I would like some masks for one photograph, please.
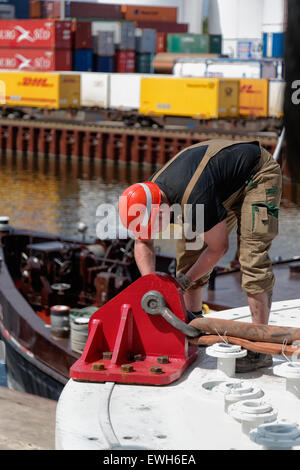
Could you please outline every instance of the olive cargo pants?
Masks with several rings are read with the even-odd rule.
[[[278,233],[278,216],[282,187],[282,177],[280,167],[269,153],[262,147],[262,154],[256,172],[250,181],[245,186],[235,193],[223,204],[227,211],[227,230],[229,235],[237,226],[237,237],[238,253],[242,278],[242,289],[248,294],[258,294],[272,290],[275,281],[272,269],[272,264],[268,254],[272,242]],[[206,247],[205,243],[201,250],[186,250],[186,239],[177,240],[176,248],[177,266],[177,272],[186,273],[197,260]],[[211,276],[209,272],[196,282],[193,288],[195,289],[206,284]]]

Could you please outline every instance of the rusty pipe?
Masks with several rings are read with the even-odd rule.
[[[209,333],[213,335],[218,334],[222,336],[226,335],[232,337],[245,339],[251,341],[274,343],[282,343],[290,344],[296,341],[300,341],[300,328],[296,328],[279,326],[272,326],[260,324],[255,324],[230,320],[203,317],[192,320],[189,325],[203,332]]]

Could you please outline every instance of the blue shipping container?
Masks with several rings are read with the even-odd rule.
[[[73,71],[93,71],[93,50],[79,49],[73,52]]]
[[[96,63],[95,67],[96,71],[101,72],[110,73],[114,73],[114,56],[96,56]]]
[[[15,15],[17,19],[28,19],[30,16],[30,0],[0,0],[0,4],[5,5],[11,5],[15,6]]]
[[[284,49],[285,33],[283,32],[281,33],[263,33],[263,57],[265,57],[272,58],[270,57],[279,58],[284,57]]]

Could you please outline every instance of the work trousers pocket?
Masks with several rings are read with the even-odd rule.
[[[251,207],[252,211],[251,218],[251,233],[253,234],[262,235],[266,234],[273,235],[277,235],[278,231],[278,218],[279,210],[278,206],[265,203],[252,203]]]

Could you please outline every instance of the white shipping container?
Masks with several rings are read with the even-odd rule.
[[[80,72],[81,80],[81,105],[85,107],[90,107],[109,108],[110,104],[109,99],[110,78],[110,74],[93,72]]]
[[[140,108],[140,102],[141,80],[143,77],[150,78],[148,77],[154,78],[162,77],[167,78],[174,77],[173,75],[163,74],[165,75],[157,74],[129,74],[115,73],[110,75],[110,107],[114,109],[131,110],[129,109],[136,110]]]
[[[268,110],[269,117],[274,117],[278,118],[283,116],[284,100],[285,88],[286,84],[285,81],[279,80],[270,80],[269,83],[269,112]]]
[[[261,64],[258,62],[244,61],[246,62],[232,62],[224,63],[226,62],[217,63],[219,62],[208,63],[207,68],[207,77],[237,78],[251,78],[256,79],[261,78]]]
[[[206,61],[207,60],[200,61],[200,60],[196,62],[176,62],[173,68],[173,74],[178,77],[206,77],[207,66]]]

